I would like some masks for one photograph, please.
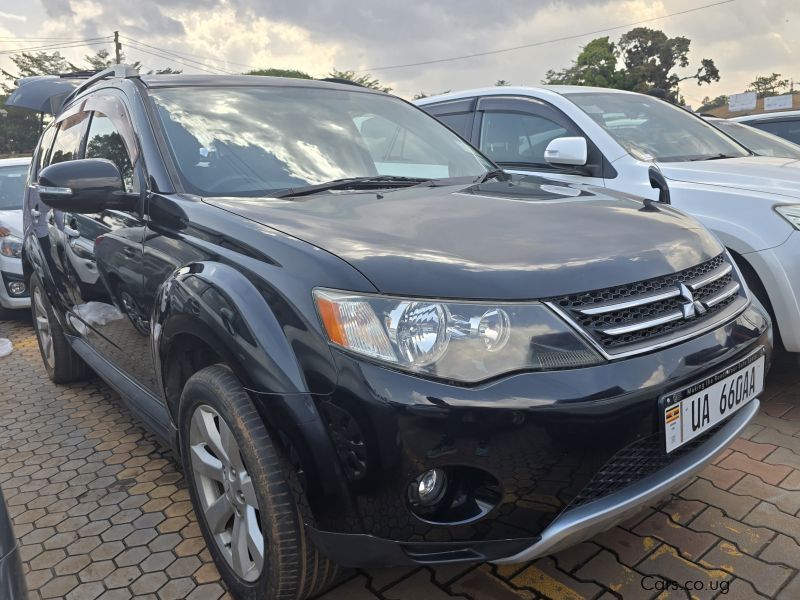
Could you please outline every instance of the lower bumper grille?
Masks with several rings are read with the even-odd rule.
[[[669,454],[664,451],[664,443],[660,434],[654,434],[633,443],[619,451],[612,457],[573,500],[566,510],[574,508],[609,495],[667,467],[677,459],[701,445],[718,431],[720,425],[709,430]]]

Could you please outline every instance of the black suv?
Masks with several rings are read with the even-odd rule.
[[[335,578],[338,566],[427,564],[464,561],[520,562],[557,550],[612,525],[686,480],[732,441],[755,415],[771,350],[769,317],[752,301],[731,258],[713,235],[668,205],[532,177],[510,180],[482,155],[433,118],[402,99],[341,83],[244,76],[139,76],[123,71],[98,74],[71,93],[39,143],[27,192],[30,221],[24,243],[24,272],[30,283],[36,331],[47,372],[56,383],[100,374],[142,420],[180,455],[204,536],[228,586],[240,598],[300,598],[318,592]]]

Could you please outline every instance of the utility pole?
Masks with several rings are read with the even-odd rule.
[[[121,50],[122,46],[119,40],[119,32],[114,30],[114,38],[115,52],[116,64],[121,64]]]

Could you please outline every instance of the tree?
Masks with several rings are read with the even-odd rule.
[[[0,108],[0,157],[31,154],[37,142],[40,131],[40,116],[32,111],[9,108]],[[0,107],[3,107],[8,96],[0,94]]]
[[[557,71],[551,70],[546,73],[544,82],[551,84],[591,85],[643,92],[656,88],[665,90],[668,100],[680,102],[678,86],[682,81],[695,80],[698,85],[720,80],[719,72],[712,59],[703,58],[695,71],[682,77],[674,70],[688,68],[690,63],[688,56],[691,43],[689,39],[681,36],[670,38],[661,31],[640,26],[623,34],[617,44],[611,43],[608,37],[597,38],[584,47],[571,67]],[[617,68],[621,60],[622,66]]]
[[[436,96],[449,93],[452,91],[450,90],[444,90],[446,91],[432,93],[420,92],[417,93],[413,96],[413,100],[417,100],[433,96]]]
[[[727,105],[729,101],[729,97],[726,95],[720,95],[713,99],[712,99],[707,96],[703,99],[700,106],[697,110],[697,112],[701,113],[705,112]]]
[[[545,83],[551,84],[595,86],[600,87],[621,87],[622,81],[621,72],[617,70],[617,47],[607,36],[592,40],[581,51],[571,67],[559,71],[549,70],[545,77]]]
[[[760,98],[779,95],[784,92],[789,85],[789,79],[783,79],[781,74],[773,72],[771,75],[763,76],[758,76],[754,81],[750,83],[746,90],[748,92],[753,91],[757,93],[757,97]]]
[[[372,78],[371,74],[357,75],[353,70],[342,71],[334,68],[328,75],[327,77],[347,80],[369,88],[385,92],[391,92],[393,88],[385,86],[377,79]]]
[[[252,70],[246,73],[248,75],[264,76],[281,77],[307,79],[313,79],[313,77],[306,72],[295,69],[271,68],[266,68],[264,69],[260,69]]]
[[[77,70],[76,66],[65,59],[58,51],[52,53],[42,52],[23,52],[9,57],[16,67],[17,75],[0,68],[2,75],[7,82],[2,84],[4,91],[9,92],[14,89],[14,81],[20,78],[39,75],[53,75]]]

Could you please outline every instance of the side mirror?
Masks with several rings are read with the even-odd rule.
[[[665,177],[663,175],[656,167],[652,166],[648,168],[649,181],[652,188],[659,190],[659,196],[658,201],[664,204],[671,204],[671,198],[668,184]]]
[[[138,207],[138,195],[125,193],[119,169],[113,162],[105,159],[83,159],[52,164],[41,171],[38,180],[38,188],[39,196],[43,202],[52,208],[66,212],[85,213],[94,213],[109,209],[132,211]]]
[[[545,149],[544,156],[545,160],[552,165],[561,166],[565,165],[578,166],[585,166],[588,160],[588,149],[586,139],[582,137],[563,137],[552,140]]]

